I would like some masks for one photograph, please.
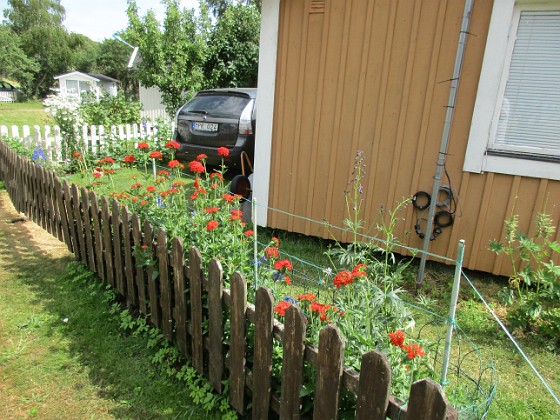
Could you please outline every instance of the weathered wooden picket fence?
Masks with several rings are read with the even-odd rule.
[[[78,138],[78,149],[95,153],[101,152],[101,150],[112,142],[117,141],[129,141],[149,138],[156,134],[158,128],[149,122],[145,124],[131,124],[112,126],[107,128],[101,125],[83,125],[76,128],[76,138]],[[40,126],[36,125],[32,127],[25,125],[21,127],[13,126],[0,125],[0,137],[5,136],[20,139],[25,146],[29,148],[33,148],[40,145],[44,151],[48,161],[60,161],[62,153],[62,136],[59,126]]]
[[[241,414],[246,414],[248,403],[247,390],[252,390],[251,413],[253,419],[266,419],[274,412],[282,419],[300,418],[301,405],[300,392],[304,379],[304,362],[315,367],[313,419],[335,419],[338,415],[341,389],[346,389],[358,396],[354,415],[359,419],[434,419],[457,418],[457,412],[449,404],[439,384],[428,379],[414,382],[406,407],[390,394],[391,368],[384,354],[374,350],[363,355],[360,374],[343,365],[344,341],[335,325],[321,329],[318,348],[306,343],[304,318],[297,307],[291,306],[286,312],[284,325],[273,318],[274,301],[269,290],[263,287],[257,290],[255,304],[247,303],[247,285],[242,275],[236,272],[229,281],[231,289],[224,288],[220,262],[213,258],[208,267],[208,275],[204,276],[200,252],[194,246],[189,250],[188,266],[184,259],[184,245],[179,237],[168,239],[163,229],[154,229],[148,221],[141,222],[137,214],[129,214],[127,208],[83,188],[63,182],[53,173],[15,154],[0,140],[0,176],[15,207],[60,240],[65,242],[71,252],[103,281],[113,286],[126,298],[127,304],[148,316],[152,324],[161,329],[165,337],[176,345],[182,354],[189,357],[197,371],[206,376],[217,392],[223,392],[223,379],[229,379],[229,400],[234,409]],[[279,393],[272,389],[273,339],[282,344],[283,350]],[[159,275],[153,280],[153,267],[137,267],[132,248],[143,246],[157,260]],[[249,341],[247,333],[250,324],[254,325],[253,339]],[[224,344],[224,330],[229,325],[229,344]]]

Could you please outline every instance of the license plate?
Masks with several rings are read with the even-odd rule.
[[[192,128],[195,130],[201,131],[214,132],[218,131],[218,124],[216,123],[196,122],[192,122]]]

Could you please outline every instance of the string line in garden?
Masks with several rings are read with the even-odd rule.
[[[500,327],[505,333],[509,339],[514,345],[517,350],[521,355],[534,372],[539,379],[543,384],[545,388],[553,398],[558,405],[560,405],[560,399],[556,395],[545,379],[540,373],[525,353],[505,326],[500,320],[499,318],[491,308],[484,298],[469,279],[467,275],[462,271],[463,276],[482,302],[493,317]]]

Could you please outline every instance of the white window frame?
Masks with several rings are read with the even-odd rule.
[[[487,149],[493,142],[496,130],[496,126],[502,104],[505,87],[521,10],[560,10],[560,0],[536,1],[495,0],[493,7],[485,52],[470,131],[463,170],[476,173],[489,172],[549,179],[560,180],[560,163],[556,160],[548,161],[545,155],[541,158],[530,158],[488,154]]]

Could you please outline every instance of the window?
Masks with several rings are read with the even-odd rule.
[[[554,179],[560,179],[560,1],[549,2],[545,5],[534,2],[516,2],[512,0],[496,0],[493,10],[466,155],[464,170],[479,173],[484,171]]]

